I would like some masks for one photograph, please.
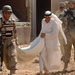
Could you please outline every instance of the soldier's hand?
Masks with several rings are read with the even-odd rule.
[[[4,32],[5,32],[5,28],[1,28],[1,31]]]
[[[19,44],[20,43],[16,42],[16,45],[19,46]]]
[[[41,33],[40,37],[41,35],[41,38],[43,38],[45,37],[45,33]]]
[[[67,43],[66,41],[64,45],[67,45]]]

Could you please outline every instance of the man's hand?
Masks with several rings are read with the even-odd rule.
[[[20,43],[16,42],[16,45],[19,46],[19,44]]]
[[[41,36],[43,39],[45,37],[45,33],[41,33],[40,37]]]

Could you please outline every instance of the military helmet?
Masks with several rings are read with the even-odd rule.
[[[2,10],[2,14],[4,12],[8,12],[12,13],[12,7],[10,5],[6,5],[4,6],[3,6]]]
[[[63,9],[66,5],[65,2],[60,2],[59,5],[59,7],[63,7]]]
[[[65,4],[68,4],[68,1],[64,1]]]
[[[75,3],[75,0],[69,0],[69,3]]]

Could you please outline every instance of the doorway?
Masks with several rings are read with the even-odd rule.
[[[48,10],[51,10],[51,0],[46,0],[48,1],[44,0],[36,0],[36,35],[38,36],[40,32],[41,28],[41,22],[44,16],[44,12]]]

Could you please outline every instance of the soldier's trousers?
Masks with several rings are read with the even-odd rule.
[[[7,69],[11,70],[15,70],[16,69],[17,59],[17,55],[16,48],[15,39],[7,39],[6,41],[5,39],[4,46],[4,61],[7,68]]]
[[[74,48],[74,61],[75,59],[75,38],[71,36],[73,35],[70,34],[70,32],[65,32],[65,33],[67,40],[67,45],[64,46],[65,52],[64,56],[64,60],[62,60],[66,63],[64,64],[68,64],[70,61],[71,54],[72,44]]]

